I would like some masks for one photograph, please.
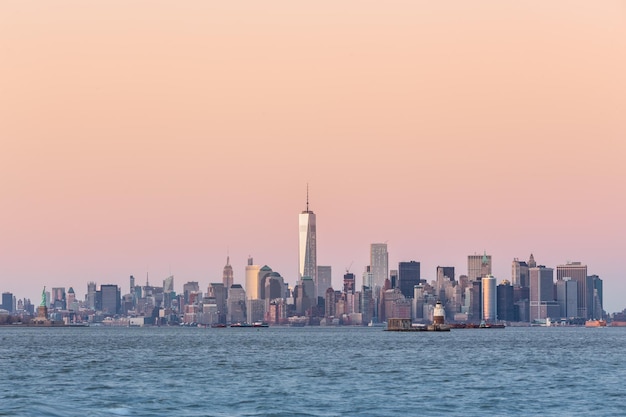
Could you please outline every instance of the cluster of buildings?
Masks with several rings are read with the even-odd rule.
[[[542,322],[548,319],[574,324],[605,317],[602,305],[602,280],[596,275],[588,275],[587,266],[579,262],[570,262],[553,269],[536,263],[532,254],[527,261],[513,260],[510,280],[504,279],[498,285],[492,273],[492,257],[486,254],[468,255],[467,274],[457,276],[453,266],[437,266],[433,281],[422,280],[420,262],[412,260],[398,263],[397,269],[389,269],[387,243],[370,244],[370,262],[363,273],[358,286],[355,274],[346,269],[340,289],[332,287],[332,267],[317,265],[316,236],[316,216],[309,208],[308,194],[306,208],[299,216],[299,267],[297,280],[293,286],[269,266],[255,264],[252,257],[248,258],[243,285],[234,283],[233,269],[228,258],[220,282],[211,283],[204,289],[195,281],[184,283],[182,293],[175,292],[173,275],[164,279],[162,286],[151,286],[147,276],[145,285],[140,285],[130,275],[129,292],[123,295],[117,285],[97,285],[93,282],[88,283],[86,296],[80,301],[72,288],[54,287],[46,294],[50,319],[68,322],[98,322],[123,325],[168,324],[208,325],[263,322],[275,325],[282,324],[361,325],[381,323],[390,318],[404,318],[419,322],[431,322],[436,302],[444,304],[447,322]],[[18,300],[10,293],[3,293],[0,317],[10,315],[23,319],[33,315],[35,309],[28,299]]]

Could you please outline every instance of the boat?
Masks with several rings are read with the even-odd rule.
[[[590,319],[585,322],[585,327],[606,327],[607,324],[605,320],[594,320]]]
[[[226,324],[220,323],[213,323],[215,324],[211,324],[211,328],[225,328],[227,327]]]
[[[269,327],[269,324],[264,322],[258,321],[256,322],[254,322],[252,326],[255,327],[259,328],[261,327],[266,328],[264,327]]]
[[[626,321],[617,320],[613,320],[611,323],[611,326],[614,327],[626,327]]]
[[[232,328],[234,327],[239,328],[243,328],[254,327],[251,324],[247,323],[233,323],[229,326]]]

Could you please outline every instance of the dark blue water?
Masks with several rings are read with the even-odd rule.
[[[448,333],[402,333],[384,332],[378,328],[276,328],[254,329],[146,328],[0,328],[0,416],[321,416],[448,415],[452,416],[509,415],[626,416],[626,328],[516,328],[480,330],[454,330]]]

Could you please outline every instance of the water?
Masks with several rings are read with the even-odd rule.
[[[517,328],[478,330],[454,330],[448,333],[406,333],[384,332],[379,328],[256,328],[231,329],[170,328],[0,328],[0,416],[323,416],[448,415],[452,416],[511,415],[626,416],[626,365],[625,356],[626,328]]]

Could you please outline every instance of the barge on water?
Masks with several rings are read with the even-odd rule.
[[[387,322],[387,326],[386,331],[410,332],[429,331],[450,331],[450,326],[443,324],[419,325],[416,326],[412,324],[411,319],[397,318],[390,318]]]

